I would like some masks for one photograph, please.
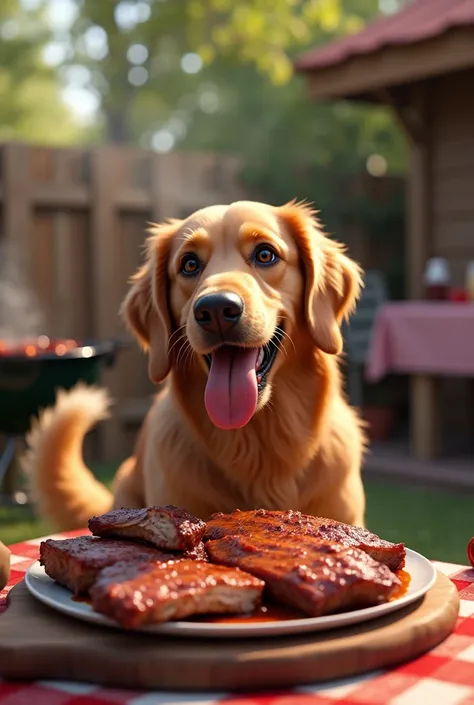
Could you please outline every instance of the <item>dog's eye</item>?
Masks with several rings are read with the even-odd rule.
[[[197,256],[192,254],[185,254],[181,260],[180,267],[180,273],[189,276],[197,275],[201,268],[201,264]]]
[[[268,266],[276,263],[279,259],[276,253],[272,247],[268,245],[261,245],[255,249],[253,255],[253,259],[256,264],[263,266]]]

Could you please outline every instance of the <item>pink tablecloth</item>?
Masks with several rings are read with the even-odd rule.
[[[104,688],[87,683],[48,681],[28,683],[14,683],[0,682],[0,705],[182,705],[186,703],[197,705],[474,705],[474,570],[466,566],[434,562],[436,567],[452,579],[460,594],[460,613],[454,633],[438,647],[421,657],[395,669],[352,678],[343,681],[298,688],[281,692],[267,692],[242,695],[203,693],[196,694],[129,691]],[[12,571],[9,585],[0,595],[0,613],[5,607],[6,594],[11,587],[23,579],[26,570],[37,558],[40,538],[12,546]],[[60,535],[54,538],[78,535],[85,532],[78,531]]]
[[[474,303],[431,302],[411,301],[389,303],[381,307],[376,317],[366,370],[366,379],[371,382],[377,382],[390,372],[414,374],[474,376]]]

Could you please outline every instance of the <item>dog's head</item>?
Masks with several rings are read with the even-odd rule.
[[[198,363],[208,376],[204,404],[210,417],[218,427],[229,429],[245,426],[255,413],[266,404],[279,369],[298,351],[298,341],[315,346],[329,355],[340,354],[342,347],[340,324],[355,305],[361,285],[359,268],[345,255],[341,246],[325,237],[309,207],[293,203],[278,208],[254,202],[240,202],[227,206],[213,206],[197,212],[184,221],[173,221],[157,227],[148,241],[147,262],[132,279],[132,286],[123,305],[123,313],[129,326],[148,353],[150,378],[156,383],[164,381],[173,366],[178,371],[185,361]]]

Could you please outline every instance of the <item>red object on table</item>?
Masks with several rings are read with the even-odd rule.
[[[86,683],[46,681],[27,683],[0,682],[0,705],[23,705],[28,702],[34,705],[169,705],[187,702],[198,705],[428,705],[474,705],[474,570],[464,566],[434,562],[436,567],[451,578],[459,591],[461,601],[460,614],[455,631],[448,639],[426,655],[394,669],[326,684],[320,684],[283,692],[266,692],[234,695],[230,694],[200,693],[195,694],[114,690]],[[11,546],[12,568],[9,585],[0,594],[0,612],[6,608],[6,597],[8,590],[23,579],[25,571],[38,557],[39,539]],[[61,535],[65,537],[81,535],[85,531],[74,531]]]
[[[453,288],[450,292],[449,296],[449,300],[453,302],[468,302],[469,300],[468,294],[466,290]]]
[[[377,314],[366,369],[366,379],[371,382],[377,382],[390,372],[412,374],[474,376],[474,304],[468,303],[462,306],[452,302],[407,301],[405,302],[391,302],[382,306]]]
[[[467,554],[468,560],[472,567],[474,568],[474,537],[469,541],[467,549]]]

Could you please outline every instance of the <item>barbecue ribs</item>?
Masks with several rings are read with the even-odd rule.
[[[375,605],[388,600],[400,585],[400,581],[388,567],[376,561],[360,549],[327,542],[310,536],[287,535],[282,537],[275,533],[272,537],[225,536],[221,539],[209,541],[206,546],[211,562],[240,568],[264,581],[269,595],[278,602],[297,608],[313,618],[339,611]]]
[[[130,541],[97,538],[90,536],[81,537],[59,540],[49,539],[40,543],[40,563],[44,568],[47,575],[76,594],[86,594],[94,582],[100,570],[120,561],[175,561],[181,558],[200,559],[204,548],[202,544],[188,552],[178,555],[157,550],[150,546]]]
[[[150,543],[159,549],[179,551],[192,549],[198,545],[202,538],[205,530],[205,523],[185,510],[172,506],[161,507],[155,506],[141,509],[116,509],[100,516],[91,518],[88,523],[89,529],[94,535],[102,537],[127,538],[138,539]]]
[[[40,544],[40,561],[50,577],[77,594],[90,593],[94,609],[110,617],[127,629],[153,623],[181,619],[197,614],[218,614],[251,612],[260,602],[264,591],[275,601],[292,607],[312,617],[379,604],[388,601],[402,585],[395,573],[405,563],[405,547],[381,539],[367,530],[331,520],[289,511],[254,510],[213,515],[207,524],[181,509],[167,506],[130,510],[115,510],[89,521],[89,529],[96,535],[60,540],[47,539]]]
[[[114,620],[125,629],[132,629],[149,624],[176,620],[199,614],[247,613],[253,610],[260,604],[264,586],[262,581],[236,568],[229,568],[196,561],[183,560],[175,563],[118,563],[102,570],[90,591],[93,609]]]
[[[310,516],[294,511],[273,511],[260,509],[252,511],[241,511],[237,510],[230,514],[214,514],[208,522],[204,536],[205,541],[219,539],[227,535],[259,539],[269,538],[276,541],[291,536],[309,536],[343,546],[357,548],[365,552],[375,560],[387,566],[393,571],[403,568],[405,561],[405,544],[395,544],[382,539],[365,529],[324,518]]]

